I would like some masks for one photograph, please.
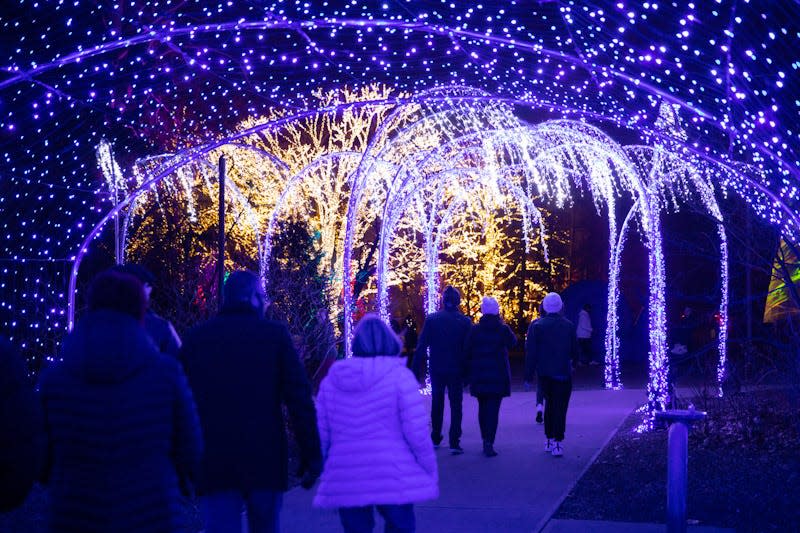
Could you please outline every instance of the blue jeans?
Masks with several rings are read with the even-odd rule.
[[[378,513],[385,519],[385,533],[415,533],[415,520],[413,504],[404,504],[402,505],[382,505],[358,507],[344,507],[339,509],[340,519],[346,533],[371,533],[375,525],[373,509],[377,509]]]
[[[242,509],[246,505],[246,515],[250,533],[276,533],[279,529],[279,514],[282,501],[283,493],[264,490],[260,490],[244,494],[237,491],[228,491],[214,493],[200,497],[201,508],[206,529],[206,533],[240,533],[244,530],[242,526]]]

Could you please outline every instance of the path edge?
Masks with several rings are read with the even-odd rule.
[[[635,412],[640,406],[631,408],[620,422],[607,437],[601,446],[590,459],[577,478],[569,485],[556,502],[547,513],[532,530],[533,533],[541,533],[551,520],[555,513],[572,490],[583,477],[609,443],[612,438],[617,434],[622,426],[631,414]],[[642,389],[625,389],[628,390],[644,390]]]

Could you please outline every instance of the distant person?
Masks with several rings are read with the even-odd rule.
[[[599,365],[599,362],[595,361],[593,357],[592,344],[592,334],[593,330],[590,316],[591,306],[589,303],[585,303],[578,315],[578,321],[576,331],[580,352],[580,361],[582,364]]]
[[[418,339],[418,331],[416,322],[411,314],[408,314],[405,318],[403,323],[404,333],[403,342],[404,340],[404,350],[407,357],[411,360],[417,345]]]
[[[298,446],[304,476],[300,484],[309,489],[320,473],[321,461],[319,438],[310,383],[285,325],[264,319],[266,297],[257,276],[249,272],[237,271],[229,276],[223,288],[224,305],[219,315],[191,330],[187,335],[181,351],[181,358],[197,402],[206,449],[201,465],[198,490],[207,533],[239,531],[242,506],[246,507],[250,533],[277,532],[283,492],[288,489],[288,449],[286,427],[282,406],[287,408]]]
[[[386,521],[385,531],[411,533],[416,530],[413,503],[438,498],[438,475],[436,458],[428,434],[427,414],[414,377],[400,356],[402,345],[397,336],[376,315],[365,315],[354,330],[352,358],[336,361],[321,384],[317,398],[319,428],[325,465],[313,505],[325,508],[337,508],[345,533],[371,533],[375,524],[374,510]]]
[[[195,476],[201,453],[201,438],[195,405],[184,375],[176,359],[156,352],[143,327],[146,301],[142,285],[136,278],[119,272],[108,271],[97,275],[89,289],[89,310],[64,341],[62,359],[44,370],[39,381],[48,441],[47,467],[44,478],[49,485],[49,532],[184,532],[190,527],[182,502],[182,488],[190,485]]]
[[[695,349],[693,341],[694,334],[697,324],[693,310],[690,306],[686,306],[680,316],[677,327],[673,330],[673,347],[670,352],[676,356],[682,356],[692,352]]]
[[[6,339],[0,336],[0,412],[2,416],[0,420],[0,512],[6,512],[14,509],[24,502],[34,482],[39,476],[43,461],[44,445],[43,417],[41,403],[35,393],[28,377],[25,363],[21,356]]]
[[[499,419],[499,412],[502,398],[510,396],[510,365],[507,351],[516,344],[516,338],[510,327],[502,321],[498,302],[493,298],[484,295],[481,305],[482,316],[477,324],[472,326],[465,342],[466,354],[470,370],[469,376],[470,394],[478,399],[479,407],[479,423],[483,444],[483,452],[486,457],[493,457],[497,455],[494,445]]]
[[[463,450],[459,443],[462,433],[462,405],[464,384],[468,370],[464,350],[464,342],[471,326],[471,321],[459,311],[460,293],[454,288],[449,286],[444,289],[442,300],[443,310],[427,315],[416,350],[412,367],[419,379],[424,380],[426,361],[430,374],[432,396],[431,419],[432,428],[431,437],[434,446],[439,446],[443,438],[442,433],[445,391],[448,393],[451,417],[449,433],[449,445],[452,454],[462,454]]]
[[[144,322],[144,326],[146,331],[159,351],[166,354],[177,357],[181,345],[181,341],[171,322],[157,314],[150,308],[151,295],[155,281],[155,276],[141,265],[129,263],[113,267],[113,269],[136,277],[143,284],[147,306]]]
[[[573,361],[578,358],[578,346],[575,326],[560,314],[563,304],[560,296],[554,292],[546,294],[542,305],[546,315],[532,322],[527,332],[526,347],[525,382],[529,384],[535,372],[538,375],[544,398],[545,451],[556,457],[563,456],[563,442],[565,433],[566,415],[572,388]]]

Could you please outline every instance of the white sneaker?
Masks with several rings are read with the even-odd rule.
[[[545,453],[552,453],[553,447],[554,447],[554,443],[551,439],[547,439],[544,449]]]
[[[552,447],[551,454],[555,457],[559,457],[563,456],[563,449],[561,441],[555,441],[554,445]]]

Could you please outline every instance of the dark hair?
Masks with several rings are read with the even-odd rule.
[[[223,289],[223,301],[225,306],[238,305],[244,304],[251,305],[251,297],[260,292],[259,278],[253,273],[248,271],[240,270],[232,273],[228,276]]]
[[[583,309],[587,311],[590,311],[592,306],[591,305],[591,304],[587,302],[583,305]]]
[[[460,303],[461,299],[460,292],[459,294],[458,290],[451,286],[448,286],[444,289],[442,298],[443,304],[446,309],[453,309],[458,307]]]
[[[117,272],[133,276],[139,280],[142,285],[146,284],[153,285],[155,281],[155,276],[148,270],[139,264],[131,263],[125,263],[127,264],[117,265],[111,268],[111,270]]]
[[[392,356],[397,356],[400,352],[402,348],[402,343],[390,327],[386,324],[375,314],[366,314],[359,322],[354,331],[353,344],[352,351],[354,356],[359,357]]]
[[[88,292],[89,311],[110,310],[128,314],[141,322],[144,318],[147,306],[146,299],[142,283],[134,276],[111,269],[97,275],[90,284]]]

